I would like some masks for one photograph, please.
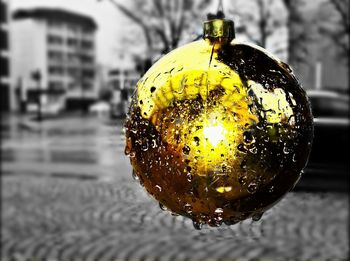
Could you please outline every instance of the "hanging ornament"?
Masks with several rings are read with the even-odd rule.
[[[165,208],[174,213],[186,216],[192,219],[197,229],[203,224],[218,226],[223,222],[233,224],[250,217],[254,220],[258,220],[264,212],[284,196],[297,182],[307,161],[313,136],[313,120],[308,100],[304,91],[288,66],[258,46],[241,42],[235,39],[233,21],[215,17],[204,23],[203,39],[183,46],[167,54],[152,66],[137,84],[137,90],[133,98],[125,125],[126,133],[126,153],[130,158],[134,175],[151,195]]]

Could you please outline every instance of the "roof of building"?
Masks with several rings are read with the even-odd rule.
[[[97,25],[93,18],[86,15],[80,14],[70,11],[62,9],[54,8],[36,8],[32,9],[18,9],[13,12],[13,19],[24,19],[28,18],[41,19],[59,21],[65,22],[67,23],[78,24],[87,28],[88,29],[95,30],[97,27]]]

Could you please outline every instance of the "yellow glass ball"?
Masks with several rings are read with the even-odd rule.
[[[309,103],[304,91],[288,66],[259,47],[234,40],[225,44],[204,39],[186,45],[171,52],[156,62],[137,84],[125,125],[127,142],[125,152],[130,158],[134,173],[149,193],[171,212],[189,217],[196,225],[203,224],[218,226],[223,222],[232,224],[250,217],[257,219],[293,187],[300,177],[309,155],[313,134],[313,121]]]

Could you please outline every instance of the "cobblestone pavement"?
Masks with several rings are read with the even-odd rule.
[[[121,134],[120,128],[113,127],[94,128],[95,123],[69,120],[51,125],[43,126],[36,130],[12,130],[13,126],[2,128],[2,137],[6,137],[2,146],[2,211],[1,242],[2,260],[88,260],[177,260],[206,260],[229,259],[251,260],[255,258],[273,260],[349,260],[349,243],[348,228],[349,212],[348,195],[344,193],[290,193],[279,203],[264,215],[260,222],[245,221],[234,226],[223,226],[219,228],[204,227],[199,231],[194,229],[190,220],[161,211],[156,202],[146,194],[141,186],[131,178],[129,162],[123,155],[122,140],[115,139],[116,131]]]
[[[71,180],[49,177],[3,176],[2,215],[2,259],[25,260],[29,258],[40,260],[193,260],[239,258],[295,258],[299,260],[314,259],[323,260],[327,259],[344,260],[348,257],[348,199],[346,194],[328,194],[290,193],[258,222],[246,221],[235,226],[215,228],[204,227],[200,232],[194,229],[189,219],[173,216],[167,212],[161,211],[154,200],[147,196],[136,182],[121,178],[117,183],[89,180]]]

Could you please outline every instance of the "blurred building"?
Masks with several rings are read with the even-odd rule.
[[[112,106],[112,112],[113,116],[117,117],[121,117],[127,112],[127,108],[129,104],[128,101],[134,92],[135,91],[135,87],[141,75],[135,68],[134,62],[128,59],[122,58],[124,57],[119,57],[118,63],[111,68],[108,73],[108,83],[109,89],[111,89],[113,93],[113,97],[111,102]]]
[[[0,112],[9,111],[11,105],[10,100],[10,72],[9,37],[9,9],[7,0],[1,0],[0,3]]]
[[[14,10],[11,35],[13,61],[11,66],[12,72],[12,81],[14,85],[14,90],[18,105],[24,102],[27,106],[35,105],[39,96],[43,106],[54,105],[71,109],[85,108],[97,98],[98,93],[95,75],[96,62],[95,53],[95,32],[97,27],[95,21],[90,17],[61,9],[36,8]]]

